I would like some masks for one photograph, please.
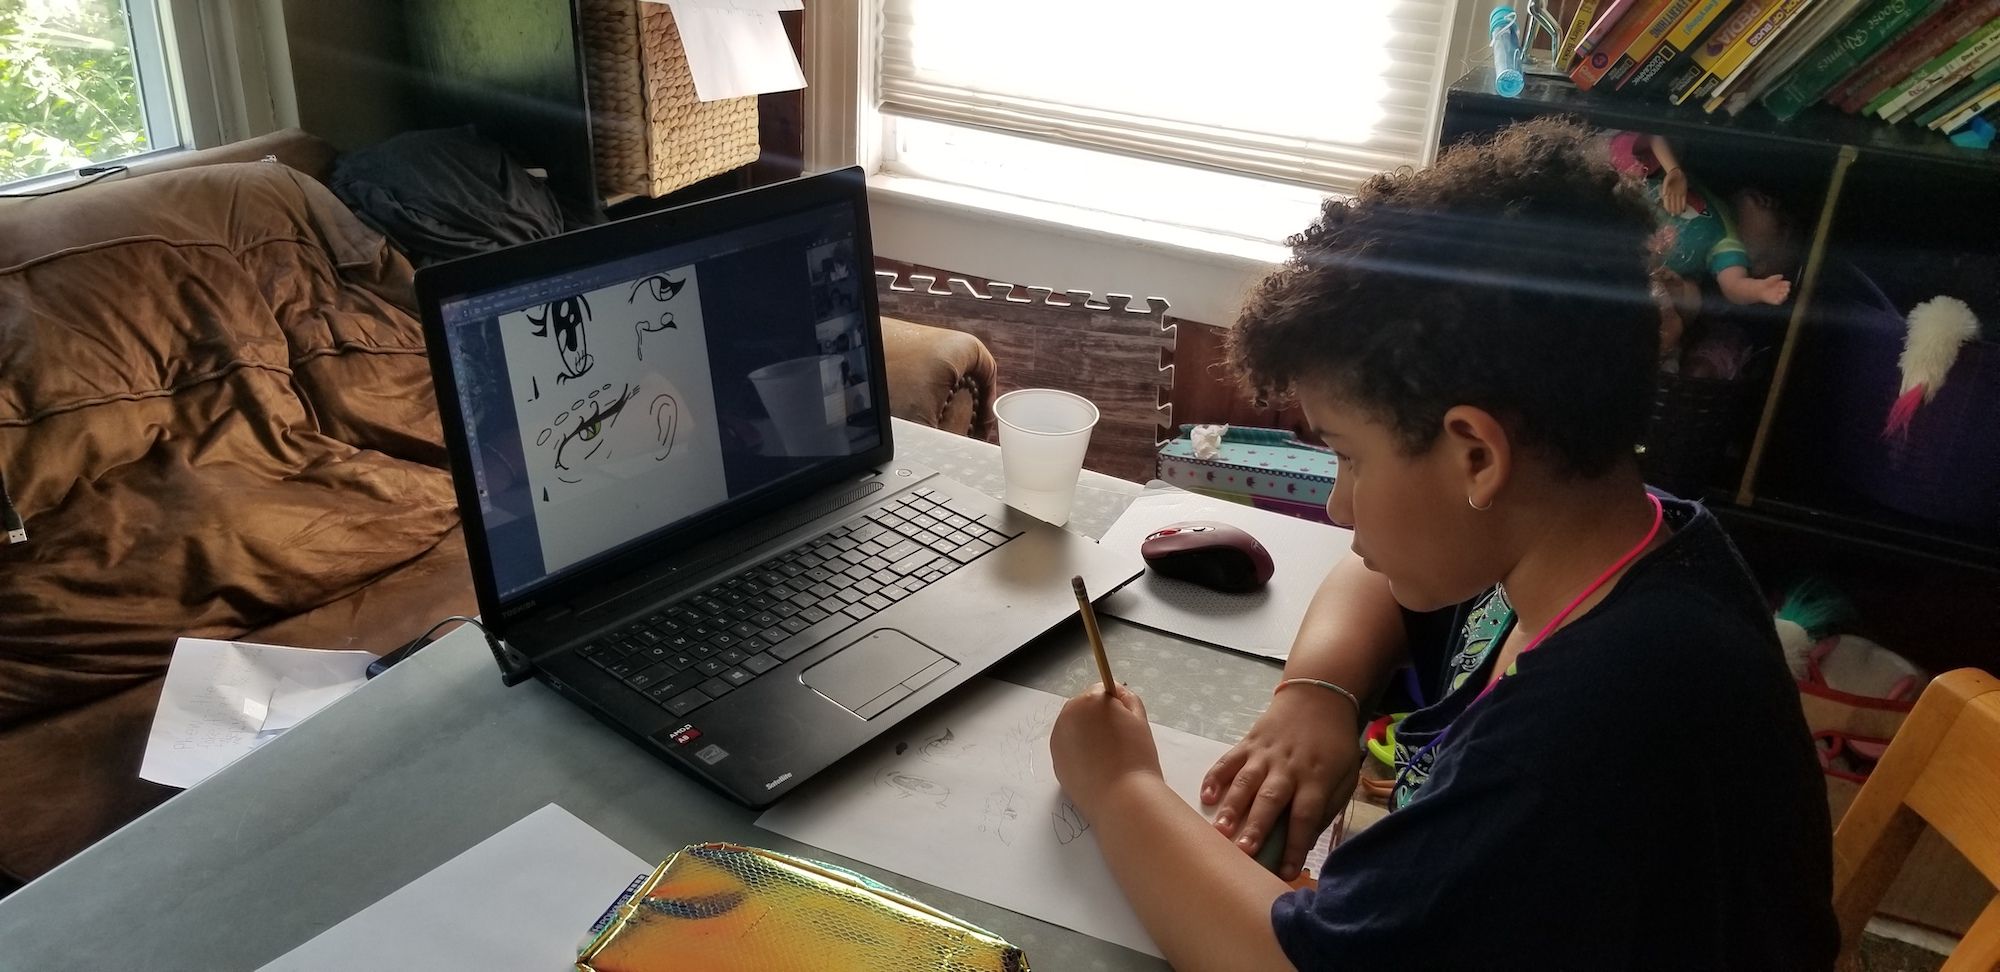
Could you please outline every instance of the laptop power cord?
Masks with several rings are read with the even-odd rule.
[[[441,628],[454,622],[471,624],[480,630],[500,670],[503,684],[511,687],[529,679],[533,669],[528,661],[474,617],[455,615],[439,620],[417,638],[370,663],[366,670],[366,677],[371,679],[397,664],[435,640],[433,636]]]

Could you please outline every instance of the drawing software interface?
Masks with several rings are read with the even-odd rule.
[[[472,458],[472,470],[501,596],[512,596],[706,510],[838,457],[866,451],[879,444],[878,420],[868,381],[870,369],[852,210],[840,204],[571,272],[448,300],[440,308]]]

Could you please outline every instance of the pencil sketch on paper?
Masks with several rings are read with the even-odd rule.
[[[927,762],[935,763],[958,759],[970,753],[976,746],[957,739],[952,729],[947,727],[941,733],[931,736],[918,749],[919,758]]]
[[[546,302],[539,314],[528,313],[532,336],[552,338],[563,368],[556,377],[559,384],[580,377],[589,371],[595,362],[588,349],[586,328],[592,313],[588,299],[581,294]]]
[[[1059,799],[1057,807],[1051,814],[1054,832],[1059,844],[1067,845],[1082,836],[1089,828],[1088,823],[1067,797]]]
[[[1003,787],[986,795],[978,830],[997,839],[1003,844],[1011,846],[1013,842],[1013,828],[1020,815],[1019,806],[1023,801],[1022,795],[1010,787]]]
[[[1009,726],[1002,735],[1000,741],[1004,755],[1002,767],[1016,779],[1025,783],[1033,783],[1041,777],[1040,766],[1045,759],[1056,713],[1056,708],[1043,708]]]
[[[952,789],[930,779],[912,775],[892,766],[882,771],[876,781],[881,785],[899,792],[899,797],[907,799],[913,797],[934,802],[937,807],[945,808]]]
[[[843,856],[1130,947],[1158,954],[1094,845],[1097,833],[1055,781],[1046,737],[1064,698],[992,679],[973,679],[939,707],[849,765],[831,770],[824,782],[792,795],[764,814],[758,826]],[[1162,772],[1180,798],[1193,807],[1202,775],[1229,747],[1167,727],[1153,727]],[[919,754],[928,741],[944,742],[948,726],[952,746],[973,747],[962,757],[927,763]],[[950,790],[948,801],[929,786]],[[1032,766],[1033,780],[1019,779]]]

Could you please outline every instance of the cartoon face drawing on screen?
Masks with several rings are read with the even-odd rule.
[[[653,377],[634,383],[604,384],[586,393],[538,433],[535,441],[559,482],[574,485],[586,483],[616,460],[647,456],[656,462],[671,457],[679,431],[680,409],[676,395],[665,380]],[[647,392],[645,385],[655,385],[659,390]],[[542,499],[550,499],[545,487]]]
[[[586,327],[591,317],[591,308],[585,296],[578,295],[551,301],[543,306],[539,315],[531,313],[527,317],[535,337],[551,338],[564,369],[555,377],[559,384],[578,378],[590,371],[595,361],[588,350]]]
[[[628,304],[633,304],[639,317],[635,325],[638,360],[644,360],[646,335],[677,328],[674,311],[663,309],[685,288],[686,276],[676,281],[663,272],[645,277],[635,283],[628,297]],[[640,304],[639,298],[642,291],[652,298],[649,304]]]

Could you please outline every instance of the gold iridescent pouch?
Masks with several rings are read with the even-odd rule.
[[[921,903],[864,876],[846,870],[769,851],[721,842],[686,847],[653,872],[582,951],[576,963],[577,972],[737,972],[850,972],[855,969],[906,972],[1028,972],[1023,952],[999,937]]]

